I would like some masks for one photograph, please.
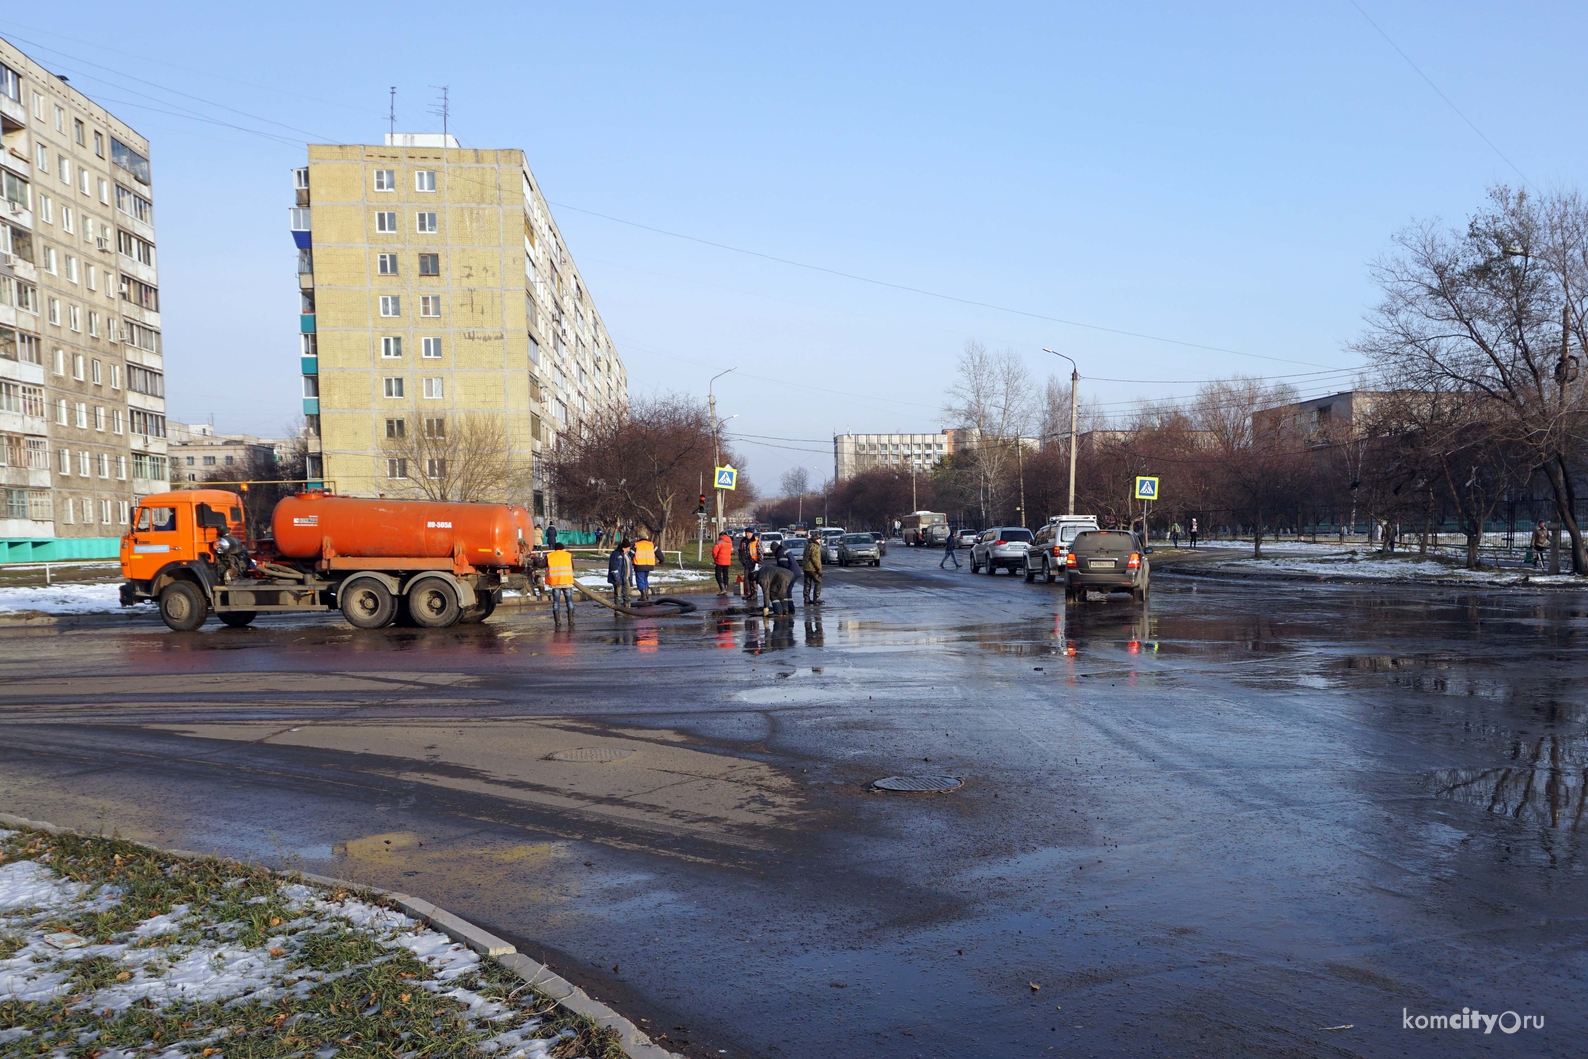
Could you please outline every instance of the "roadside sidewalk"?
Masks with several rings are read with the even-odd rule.
[[[1189,576],[1262,578],[1296,581],[1355,583],[1399,583],[1470,587],[1588,589],[1588,579],[1569,574],[1553,575],[1534,570],[1507,566],[1497,569],[1490,563],[1475,572],[1448,558],[1410,554],[1384,555],[1374,548],[1288,542],[1264,544],[1264,558],[1252,558],[1249,544],[1240,551],[1235,550],[1237,543],[1220,541],[1206,547],[1206,557],[1188,549],[1156,549],[1164,554],[1154,556],[1154,565],[1164,573]]]

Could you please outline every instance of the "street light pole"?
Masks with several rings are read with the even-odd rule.
[[[718,433],[718,422],[715,410],[714,383],[719,378],[738,369],[735,367],[719,373],[708,382],[708,406],[712,432],[714,463],[714,488],[716,515],[715,524],[717,535],[723,531],[723,494],[721,489],[716,487],[716,467],[720,465],[720,447]]]
[[[1069,484],[1067,513],[1071,515],[1075,514],[1075,492],[1077,457],[1078,401],[1078,384],[1079,378],[1078,367],[1073,359],[1066,355],[1044,347],[1044,351],[1068,360],[1072,364],[1071,389],[1071,420],[1069,436]]]

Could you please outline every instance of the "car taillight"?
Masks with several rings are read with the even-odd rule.
[[[1141,561],[1141,557],[1139,553],[1132,553],[1127,563],[1127,569],[1139,569]]]
[[[1072,567],[1077,565],[1077,558],[1075,553],[1071,552],[1067,554],[1066,565],[1068,567]]]
[[[996,546],[1004,546],[1007,542],[1001,539],[994,542]]]
[[[1063,547],[1060,545],[1055,545],[1052,550],[1053,557],[1058,557],[1064,554]]]

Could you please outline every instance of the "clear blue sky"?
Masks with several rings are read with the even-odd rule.
[[[835,431],[935,430],[955,359],[966,338],[1020,351],[1039,380],[1063,365],[1040,347],[1068,351],[1089,380],[1083,387],[1117,409],[1136,397],[1190,393],[1194,380],[1240,371],[1270,375],[1355,365],[1345,348],[1373,297],[1365,267],[1413,217],[1460,219],[1495,181],[1569,187],[1583,168],[1583,5],[1416,4],[1363,0],[1361,6],[1494,145],[1492,149],[1347,0],[1289,4],[798,5],[352,4],[269,6],[163,4],[138,9],[84,0],[65,12],[35,5],[0,13],[0,32],[152,139],[171,416],[262,434],[282,430],[299,405],[294,260],[286,213],[304,142],[377,142],[386,128],[387,86],[397,85],[399,130],[435,131],[433,85],[451,85],[454,132],[466,146],[524,148],[627,364],[633,393],[703,389],[716,370],[742,368],[718,384],[719,408],[745,434],[825,440]],[[572,207],[806,263],[1037,314],[1281,359],[1265,360],[1129,337],[881,287],[701,245],[579,212]],[[830,441],[742,445],[763,485],[796,462],[831,475]]]

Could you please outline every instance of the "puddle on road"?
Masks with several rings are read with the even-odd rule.
[[[1502,767],[1435,770],[1427,775],[1425,785],[1435,796],[1475,806],[1483,811],[1532,825],[1576,832],[1588,819],[1588,738],[1550,735],[1512,744],[1511,764]]]

